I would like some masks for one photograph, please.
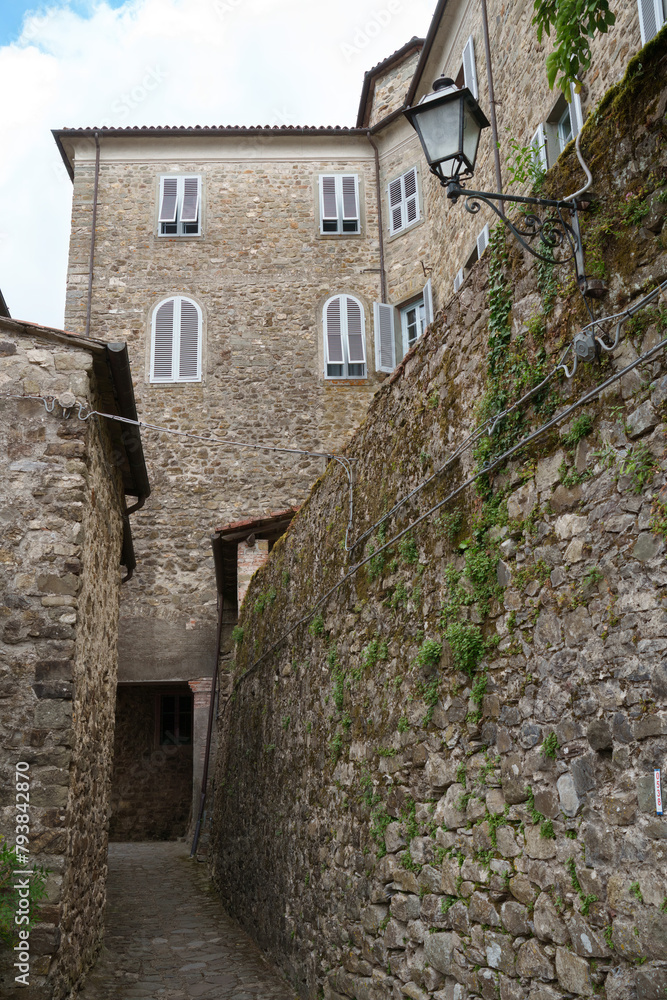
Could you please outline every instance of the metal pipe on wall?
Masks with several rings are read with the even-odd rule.
[[[381,299],[382,303],[387,303],[387,298],[386,277],[384,255],[383,220],[382,209],[382,196],[380,186],[380,178],[379,155],[378,148],[371,135],[370,128],[367,132],[367,136],[374,151],[378,214],[379,248],[381,280]]]
[[[484,39],[488,87],[489,91],[490,119],[494,156],[497,190],[499,194],[503,192],[499,146],[494,88],[489,35],[487,5],[485,0],[481,0],[482,22]],[[504,205],[501,201],[500,207],[504,214]]]
[[[98,196],[100,153],[99,133],[95,131],[94,135],[96,147],[92,215],[91,234],[88,279],[87,307],[86,316],[85,335],[89,336],[90,332],[91,318],[93,276],[95,243]]]

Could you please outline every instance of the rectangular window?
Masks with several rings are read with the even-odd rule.
[[[159,741],[160,745],[182,745],[192,743],[192,696],[180,694],[165,694],[160,696],[160,710]]]
[[[158,220],[158,235],[163,236],[176,236],[199,235],[201,231],[201,176],[192,174],[186,175],[169,175],[160,177],[160,196]]]
[[[395,234],[411,226],[420,219],[417,168],[413,167],[404,174],[390,182],[388,186],[390,234]]]
[[[366,378],[365,327],[363,307],[357,299],[348,295],[338,295],[333,297],[325,304],[323,317],[325,349],[326,378]]]
[[[401,309],[400,312],[404,355],[411,348],[422,335],[427,325],[424,297],[418,300]]]
[[[320,229],[321,233],[343,234],[347,233],[354,234],[360,232],[359,187],[358,176],[351,174],[320,175],[319,180],[320,215]]]
[[[663,0],[638,0],[641,41],[643,45],[652,39],[661,29],[665,22],[665,9]]]

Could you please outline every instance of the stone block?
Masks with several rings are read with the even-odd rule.
[[[664,543],[660,537],[650,532],[641,532],[638,537],[633,547],[632,556],[640,562],[648,562],[657,556],[664,547]]]
[[[557,944],[569,944],[570,936],[565,924],[559,915],[553,902],[546,892],[542,892],[535,903],[533,918],[535,933],[540,940],[553,942]]]
[[[630,438],[636,438],[653,429],[659,422],[659,417],[651,402],[648,400],[643,403],[627,417],[626,423],[628,424]]]
[[[617,793],[605,797],[604,804],[605,815],[608,821],[612,824],[618,826],[626,826],[631,824],[634,820],[638,805],[635,793]]]
[[[520,946],[517,955],[516,970],[519,975],[548,981],[556,978],[556,971],[552,962],[541,944],[536,939],[531,939]]]
[[[556,950],[556,970],[560,986],[580,996],[591,996],[595,993],[590,976],[590,969],[587,961],[559,946]]]
[[[587,738],[592,749],[597,751],[611,748],[613,744],[611,730],[607,722],[602,719],[595,719],[589,725],[587,729]]]
[[[586,958],[600,958],[609,956],[611,952],[603,937],[596,932],[579,913],[573,911],[567,921],[567,925],[574,951],[579,955]]]
[[[424,945],[425,956],[430,965],[438,971],[446,975],[452,972],[454,944],[454,934],[445,932],[438,932],[436,933],[427,935]]]
[[[439,790],[446,789],[456,781],[456,765],[451,761],[447,761],[442,757],[436,754],[431,754],[426,763],[424,774],[426,782],[431,788]]]
[[[576,793],[581,797],[587,792],[592,790],[596,787],[595,766],[595,759],[593,755],[589,754],[576,758],[571,765],[571,771]]]
[[[511,894],[520,902],[530,906],[536,899],[536,893],[528,878],[523,875],[517,875],[510,879],[509,886]]]
[[[34,711],[34,724],[36,728],[61,730],[70,727],[72,720],[72,707],[71,703],[60,700],[52,700],[48,699],[37,702]]]
[[[384,920],[389,912],[389,907],[385,905],[374,904],[363,909],[361,913],[361,923],[365,930],[370,934],[377,934],[381,924]]]
[[[420,914],[420,901],[418,896],[401,893],[397,893],[392,897],[390,905],[392,917],[398,920],[406,923],[410,920],[416,920]]]
[[[526,789],[526,782],[522,773],[522,758],[517,754],[510,754],[503,758],[501,766],[501,781],[503,793],[506,801],[511,804],[519,803],[525,801],[528,797],[528,793]]]
[[[500,926],[500,919],[497,911],[495,907],[490,901],[487,895],[476,891],[470,898],[468,910],[469,918],[471,921],[484,924],[491,926]]]
[[[467,821],[464,811],[459,810],[459,804],[463,795],[465,794],[465,786],[459,783],[454,783],[448,788],[443,809],[443,821],[445,826],[449,829],[455,829],[465,825]]]
[[[501,911],[501,920],[504,927],[512,937],[527,936],[530,932],[530,928],[528,914],[526,907],[517,902],[511,900],[502,904]]]
[[[658,968],[653,968],[643,967],[636,970],[636,992],[637,1000],[663,1000],[667,995],[667,968],[662,967]]]
[[[512,947],[511,940],[505,935],[488,931],[485,935],[485,951],[487,964],[492,968],[500,971],[510,976],[515,974],[516,955]]]
[[[557,782],[557,786],[561,809],[566,816],[571,817],[575,817],[580,806],[580,800],[577,794],[574,780],[571,774],[567,773],[560,776]]]
[[[537,464],[535,476],[535,481],[537,488],[540,492],[551,489],[560,479],[560,468],[565,458],[565,453],[561,450],[557,450],[554,454],[539,460]]]
[[[409,939],[409,935],[406,923],[400,922],[393,918],[388,922],[384,935],[384,944],[387,949],[405,949]]]

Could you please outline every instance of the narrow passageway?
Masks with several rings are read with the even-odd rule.
[[[294,1000],[294,994],[279,974],[268,965],[254,943],[225,912],[220,900],[209,885],[203,865],[188,860],[186,845],[172,842],[110,844],[108,895],[103,950],[80,996],[80,1000],[228,1000]]]

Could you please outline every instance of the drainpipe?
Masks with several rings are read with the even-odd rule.
[[[213,679],[207,729],[207,736],[201,787],[200,801],[194,837],[190,854],[190,859],[195,856],[199,838],[206,796],[206,789],[208,776],[215,702],[216,695],[223,620],[224,597],[222,592],[219,588],[218,599],[218,619]],[[214,535],[211,539],[216,569],[216,580],[222,580],[221,555],[219,541],[219,536]]]
[[[380,178],[379,155],[377,146],[372,137],[370,129],[367,129],[367,135],[368,139],[374,150],[375,171],[377,195],[378,215],[379,245],[380,266],[381,278],[381,299],[382,303],[387,303],[387,298],[386,277],[384,255],[383,226],[382,205],[382,196],[380,186]]]
[[[99,134],[96,130],[94,134],[96,147],[93,201],[91,234],[89,264],[88,281],[87,306],[85,332],[85,336],[90,336],[92,293],[96,226],[98,195],[100,152]]]
[[[486,0],[481,0],[482,20],[486,60],[487,80],[489,92],[490,114],[495,166],[496,181],[498,194],[503,192],[496,112],[496,104],[495,99],[489,35],[488,20]],[[500,201],[500,210],[504,215],[504,203]]]

